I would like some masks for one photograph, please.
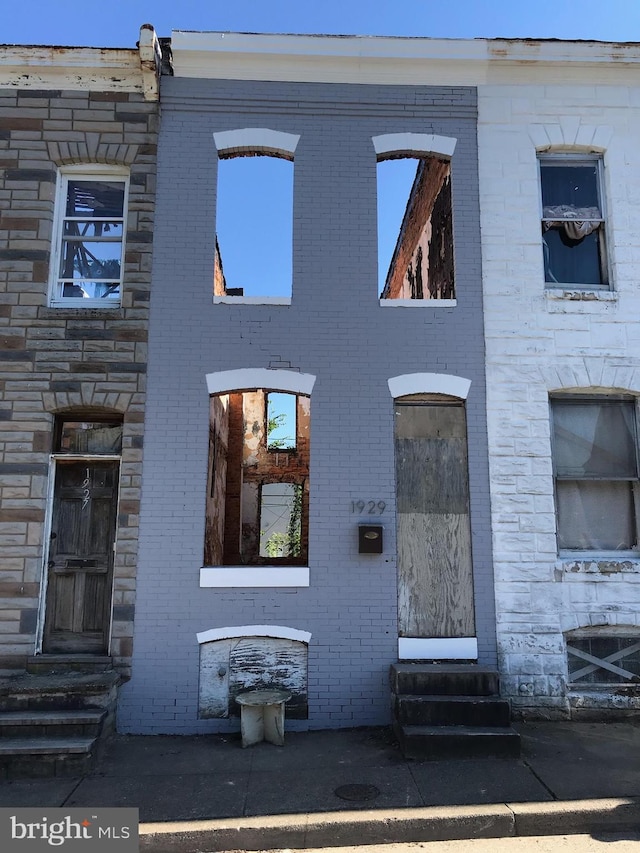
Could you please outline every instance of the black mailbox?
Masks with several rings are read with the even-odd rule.
[[[364,554],[379,554],[383,552],[383,526],[378,524],[376,525],[366,524],[368,525],[359,525],[358,531],[359,533],[359,553]]]

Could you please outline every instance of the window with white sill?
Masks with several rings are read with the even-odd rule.
[[[620,396],[576,397],[551,399],[558,546],[561,552],[582,551],[634,552],[638,546],[639,469],[638,461],[637,410],[635,398]]]
[[[539,157],[542,214],[542,241],[545,283],[548,288],[593,289],[608,289],[609,285],[602,183],[602,159],[598,157],[568,155],[545,155]]]
[[[87,164],[81,167],[68,167],[60,171],[57,184],[50,277],[50,306],[89,308],[102,307],[117,307],[121,304],[128,191],[128,171],[122,168]]]

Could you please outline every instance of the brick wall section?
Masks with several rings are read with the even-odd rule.
[[[640,297],[638,289],[640,157],[637,142],[640,125],[638,88],[588,85],[486,86],[479,91],[479,148],[487,359],[487,389],[498,643],[503,686],[519,715],[565,717],[573,707],[633,707],[638,698],[607,693],[572,696],[568,690],[565,632],[579,628],[627,627],[632,634],[640,632],[640,560],[616,560],[613,554],[595,554],[592,560],[561,559],[557,553],[548,394],[566,389],[640,394]],[[541,241],[540,209],[536,146],[551,146],[580,151],[604,151],[606,227],[614,292],[597,295],[545,290]]]
[[[157,135],[157,104],[145,102],[141,95],[126,92],[6,90],[0,90],[0,636],[0,669],[20,668],[35,649],[37,616],[43,569],[43,539],[54,412],[74,407],[101,407],[116,410],[124,415],[124,441],[115,574],[112,653],[117,666],[127,672],[131,657],[143,430]],[[125,277],[121,309],[48,309],[47,296],[56,174],[59,165],[88,162],[130,165],[130,185]]]
[[[319,728],[388,723],[390,719],[388,669],[397,659],[397,596],[395,551],[393,405],[386,379],[409,372],[451,373],[472,379],[468,408],[476,610],[481,663],[496,663],[489,516],[477,175],[475,90],[464,88],[259,83],[162,78],[163,118],[160,141],[147,409],[149,428],[146,441],[133,676],[120,695],[119,726],[123,731],[188,733],[227,730],[237,723],[197,719],[199,652],[195,633],[222,626],[276,624],[309,631],[309,721],[292,721],[291,726]],[[205,374],[219,370],[287,365],[318,377],[311,398],[310,587],[294,589],[215,589],[198,587],[203,555],[209,411]],[[293,295],[288,307],[212,304],[216,193],[216,161],[213,132],[258,126],[302,135],[295,153]],[[405,131],[458,137],[452,168],[458,306],[446,309],[382,308],[378,302],[376,229],[376,159],[371,136]],[[385,500],[385,554],[358,555],[357,516],[351,513],[351,500]]]

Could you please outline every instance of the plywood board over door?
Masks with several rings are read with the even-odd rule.
[[[475,632],[468,476],[467,442],[465,410],[463,405],[414,401],[396,404],[395,435],[397,502],[399,633],[401,637],[439,638],[473,637]]]

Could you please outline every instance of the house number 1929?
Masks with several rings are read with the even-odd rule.
[[[351,501],[351,513],[371,515],[382,515],[386,507],[386,503],[383,501],[377,501],[371,500],[367,501],[359,500]]]

